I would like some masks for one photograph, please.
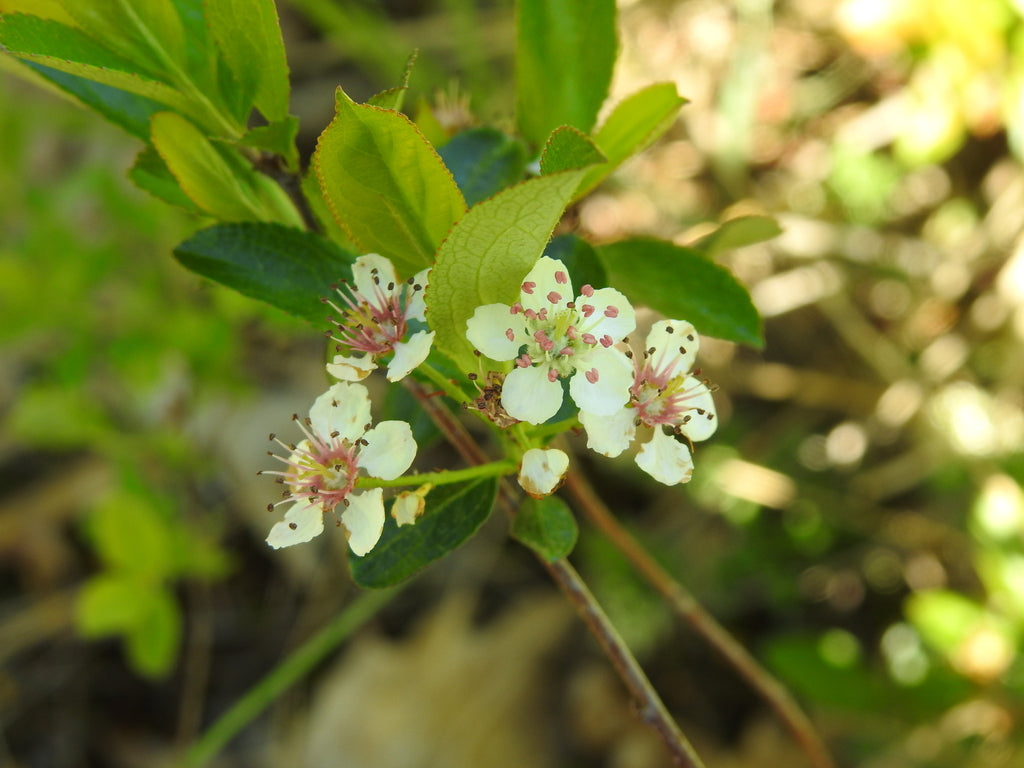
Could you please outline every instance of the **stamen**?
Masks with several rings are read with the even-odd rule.
[[[560,294],[555,291],[550,291],[547,295],[547,300],[553,304],[557,304],[562,298]]]
[[[615,318],[619,315],[619,311],[617,307],[609,305],[604,311],[604,316],[611,318]]]
[[[589,284],[584,284],[581,289],[581,295],[589,298],[594,295],[594,291],[593,287]]]
[[[568,277],[565,271],[559,270],[555,272],[555,278],[557,283],[562,284],[568,284]]]
[[[592,383],[592,384],[597,382],[599,378],[599,371],[595,368],[591,368],[590,370],[585,372],[585,376],[588,382]]]
[[[531,295],[536,287],[536,283],[532,281],[523,281],[521,288],[522,292]]]

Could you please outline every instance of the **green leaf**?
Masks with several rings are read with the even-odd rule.
[[[498,302],[511,304],[517,299],[522,279],[541,256],[552,231],[559,220],[584,171],[576,170],[531,179],[514,186],[475,206],[459,221],[438,251],[426,293],[427,319],[432,329],[436,331],[435,347],[464,370],[477,370],[473,350],[466,337],[466,323],[478,306]]]
[[[936,589],[912,594],[905,603],[905,614],[911,622],[928,642],[947,655],[952,655],[956,650],[977,628],[988,620],[989,616],[984,607],[962,595],[948,590]]]
[[[782,230],[775,219],[763,216],[750,215],[740,217],[724,222],[714,231],[689,246],[702,253],[707,257],[712,258],[726,251],[769,240],[781,234]]]
[[[518,0],[516,67],[517,117],[519,132],[532,144],[540,146],[554,129],[563,125],[570,125],[584,132],[591,132],[599,110],[607,95],[617,51],[615,0]]]
[[[150,121],[153,114],[166,108],[164,105],[145,97],[57,70],[32,61],[25,61],[24,64],[42,75],[71,95],[132,135],[145,141],[149,140]]]
[[[418,51],[414,51],[407,60],[406,65],[400,85],[387,89],[374,95],[368,100],[366,104],[386,109],[401,111],[413,68],[418,57]]]
[[[362,558],[350,553],[349,560],[354,581],[363,587],[380,588],[391,586],[406,580],[428,564],[440,558],[466,541],[489,516],[496,497],[497,480],[493,478],[482,478],[470,482],[441,486],[431,491],[426,498],[426,509],[415,524],[399,527],[389,514],[380,540],[371,552]]]
[[[105,45],[155,78],[168,80],[169,74],[185,62],[185,36],[182,21],[172,0],[147,0],[141,3],[130,0],[68,0],[62,5],[84,32]]]
[[[548,496],[541,499],[528,499],[522,503],[512,523],[511,535],[549,561],[555,561],[570,554],[575,546],[579,533],[576,521],[569,507],[557,496]]]
[[[161,157],[150,145],[139,153],[133,166],[128,173],[129,179],[139,187],[167,203],[180,207],[193,214],[201,214],[202,210],[185,194]]]
[[[129,92],[166,105],[186,114],[192,114],[193,106],[187,98],[169,85],[141,74],[135,64],[111,52],[80,31],[57,22],[21,14],[0,15],[0,43],[13,55],[57,70]]]
[[[205,13],[214,39],[239,88],[246,94],[252,94],[253,102],[270,123],[283,121],[288,117],[289,103],[289,72],[274,0],[206,0]]]
[[[609,287],[604,266],[593,245],[573,234],[565,234],[552,239],[544,251],[544,255],[563,262],[570,276],[574,290],[578,295],[580,286],[588,284],[595,288]]]
[[[76,629],[85,638],[97,638],[126,632],[143,621],[147,611],[147,605],[153,586],[133,574],[105,573],[88,579],[77,594],[75,606]]]
[[[297,170],[299,166],[299,159],[296,142],[299,126],[299,122],[297,118],[289,116],[279,121],[250,129],[238,142],[239,146],[249,147],[279,155],[284,158],[289,170]]]
[[[607,165],[590,169],[575,196],[582,197],[605,178],[626,159],[648,147],[672,125],[680,109],[688,101],[679,95],[673,83],[659,83],[647,87],[631,95],[617,105],[593,136],[594,141],[607,160]]]
[[[174,249],[174,256],[187,268],[201,275],[232,288],[245,295],[268,303],[291,314],[321,325],[328,313],[319,299],[331,293],[330,286],[349,273],[355,256],[316,234],[271,223],[220,224],[200,231]]]
[[[605,157],[586,134],[570,126],[561,126],[553,132],[547,141],[540,160],[541,173],[545,175],[571,169],[576,169],[605,162]]]
[[[267,178],[257,174],[235,150],[223,145],[215,145],[189,120],[173,112],[161,112],[153,116],[151,135],[153,145],[185,193],[202,209],[217,218],[227,221],[276,221],[297,226],[303,225],[299,215],[283,196],[283,192]]]
[[[172,667],[176,658],[181,638],[181,617],[179,608],[172,594],[165,588],[155,588],[150,591],[143,620],[132,628],[124,637],[129,660],[135,671],[149,678],[157,678],[166,674]]]
[[[363,252],[376,252],[392,260],[401,276],[409,276],[431,264],[435,252],[453,225],[466,212],[465,202],[451,175],[438,155],[410,120],[399,112],[355,103],[339,88],[336,100],[336,117],[320,136],[312,161],[326,200],[335,218]]]
[[[527,159],[525,146],[519,141],[493,128],[483,127],[468,130],[456,135],[437,151],[451,172],[467,203],[472,206],[523,179]]]
[[[652,239],[640,238],[603,245],[597,249],[606,267],[612,286],[622,291],[633,303],[646,305],[674,319],[690,321],[700,333],[761,348],[763,344],[760,318],[747,291],[725,268],[714,263],[695,250]]]
[[[91,513],[88,520],[88,528],[96,551],[102,561],[111,569],[144,576],[150,581],[159,581],[173,571],[171,529],[159,511],[145,497],[125,491],[121,491],[104,498]]]

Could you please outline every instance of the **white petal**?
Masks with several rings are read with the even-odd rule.
[[[535,424],[542,424],[554,415],[561,407],[563,396],[561,385],[557,380],[553,382],[548,379],[547,368],[543,366],[531,366],[526,368],[516,367],[505,378],[502,389],[501,404],[513,418]]]
[[[501,361],[512,360],[518,355],[520,347],[527,340],[522,315],[513,315],[508,305],[495,303],[477,307],[473,315],[466,323],[468,340],[479,351],[493,360]],[[509,330],[513,338],[509,338]]]
[[[570,393],[579,408],[599,416],[607,416],[616,412],[629,401],[629,389],[634,383],[633,367],[631,362],[622,351],[614,348],[594,348],[579,358],[576,362],[578,367],[570,382]],[[587,373],[592,375],[595,370],[598,378],[594,381],[588,380]]]
[[[718,421],[714,401],[711,393],[706,384],[695,377],[690,376],[685,379],[685,388],[693,394],[686,400],[691,409],[686,412],[689,419],[686,423],[680,426],[682,432],[690,439],[696,442],[704,440],[711,436],[716,430]]]
[[[636,457],[637,465],[659,482],[668,485],[688,482],[692,476],[693,464],[688,446],[663,432],[660,428],[656,428],[652,439],[642,446]]]
[[[415,457],[417,446],[410,426],[407,422],[394,420],[381,422],[363,435],[366,445],[362,447],[357,460],[359,467],[365,470],[369,476],[387,480],[395,479],[407,470]]]
[[[638,412],[633,408],[624,407],[610,415],[597,415],[581,410],[579,414],[579,418],[587,433],[587,447],[596,452],[609,457],[614,457],[619,455],[627,448],[634,438],[636,430],[635,421]]]
[[[560,261],[545,257],[541,257],[524,279],[523,284],[534,284],[529,293],[524,290],[521,296],[521,303],[523,307],[538,311],[544,308],[551,312],[564,307],[573,298],[571,281],[566,268]],[[548,296],[553,292],[558,295],[558,299],[553,303]],[[564,276],[565,282],[559,281]]]
[[[595,306],[595,312],[582,324],[581,329],[600,338],[606,335],[610,336],[614,342],[618,342],[635,330],[636,325],[634,309],[626,297],[620,292],[612,288],[602,288],[595,291],[591,297],[580,296],[576,303],[579,309],[585,304]]]
[[[371,420],[369,393],[363,385],[344,382],[337,383],[316,399],[310,410],[310,418],[313,429],[320,435],[325,438],[336,432],[340,438],[353,441],[360,437]]]
[[[276,523],[272,528],[266,540],[269,545],[276,549],[310,541],[324,531],[323,516],[323,511],[320,505],[315,503],[294,503],[286,513],[283,521]]]
[[[399,526],[414,524],[417,518],[423,514],[425,507],[425,501],[422,495],[413,491],[403,491],[396,497],[391,509],[391,515],[396,521]]]
[[[518,479],[521,486],[528,494],[535,498],[541,498],[551,494],[561,482],[568,468],[569,458],[563,451],[556,449],[530,449],[524,453]]]
[[[676,320],[658,321],[653,325],[646,339],[645,349],[656,348],[650,363],[660,373],[668,366],[666,378],[670,379],[688,373],[694,365],[699,346],[699,338],[693,326],[689,322]]]
[[[422,321],[426,321],[425,312],[426,308],[425,301],[425,294],[428,283],[428,275],[430,267],[419,272],[413,277],[412,284],[407,289],[407,303],[405,309],[406,318],[413,318]],[[413,289],[413,285],[419,285],[421,289],[417,290]]]
[[[362,556],[368,553],[378,542],[384,526],[385,514],[382,489],[376,488],[351,494],[348,498],[350,504],[341,515],[341,520],[349,533],[349,546],[355,555]]]
[[[395,290],[388,290],[389,284],[395,284],[397,280],[394,268],[390,260],[376,253],[372,253],[358,257],[353,265],[352,270],[356,290],[366,299],[373,303],[378,291],[382,291],[388,296]]]
[[[436,332],[419,331],[411,336],[407,341],[399,342],[394,345],[394,356],[388,366],[387,373],[388,380],[394,382],[400,381],[423,362],[429,354],[432,343]]]
[[[327,372],[335,378],[345,381],[360,381],[364,379],[377,367],[371,355],[353,356],[336,355],[331,363],[326,364]]]

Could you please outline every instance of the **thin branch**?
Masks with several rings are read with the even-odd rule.
[[[577,611],[598,643],[636,703],[642,720],[654,729],[662,740],[676,764],[685,768],[704,768],[704,765],[665,707],[659,696],[627,646],[579,575],[566,559],[550,562],[537,555],[540,561]],[[463,424],[448,411],[426,388],[407,377],[405,383],[462,458],[471,464],[487,463],[488,457]],[[501,482],[500,502],[511,516],[515,514],[518,495],[504,477]]]
[[[675,580],[617,520],[598,497],[586,479],[578,471],[570,470],[567,477],[566,488],[584,514],[616,547],[659,594],[714,648],[718,651],[770,706],[791,733],[815,768],[835,768],[835,764],[826,747],[809,719],[783,685],[758,663],[756,659],[717,622],[685,587]]]

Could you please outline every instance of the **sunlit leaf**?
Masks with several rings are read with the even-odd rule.
[[[517,95],[517,119],[520,132],[529,142],[539,147],[557,126],[569,125],[588,133],[593,127],[599,110],[607,95],[617,51],[615,0],[520,0],[517,5],[516,91]]]
[[[361,250],[381,254],[392,260],[401,276],[410,276],[431,263],[435,252],[453,225],[465,212],[465,200],[441,159],[411,121],[399,112],[355,103],[339,88],[336,99],[337,116],[320,137],[312,162],[327,202],[335,218]]]
[[[588,136],[572,126],[561,126],[553,132],[547,141],[540,159],[540,166],[542,174],[556,173],[568,169],[576,169],[606,162],[605,158]],[[595,169],[591,168],[588,173]]]
[[[161,157],[150,145],[140,152],[128,174],[132,182],[142,189],[149,192],[161,200],[195,214],[201,214],[202,210],[186,195]]]
[[[239,140],[238,145],[246,147],[250,147],[279,155],[284,158],[289,169],[297,171],[299,162],[298,151],[295,143],[299,127],[299,120],[294,117],[287,117],[282,120],[252,128]]]
[[[426,509],[415,524],[399,527],[388,514],[381,540],[364,558],[350,553],[349,559],[353,578],[360,586],[375,588],[389,587],[406,580],[427,565],[459,546],[473,534],[490,514],[496,497],[497,481],[492,478],[484,478],[464,483],[441,486],[431,491],[426,498]]]
[[[760,318],[747,291],[726,268],[716,264],[697,251],[667,242],[645,238],[638,238],[602,245],[597,250],[605,265],[612,285],[624,293],[635,304],[646,305],[673,319],[690,321],[700,333],[760,348],[763,344]]]
[[[740,217],[724,222],[714,231],[689,246],[710,258],[726,251],[769,240],[780,235],[782,231],[777,221],[767,216],[749,215]]]
[[[147,677],[154,678],[162,677],[173,667],[180,644],[181,634],[181,619],[180,610],[172,594],[166,589],[152,589],[149,593],[149,599],[145,605],[145,618],[125,635],[125,642],[129,660],[134,670]]]
[[[520,506],[511,526],[511,535],[549,561],[557,560],[570,554],[576,543],[579,531],[574,516],[566,503],[556,496],[548,496],[541,499],[526,499]]]
[[[459,221],[439,250],[426,295],[428,323],[437,333],[434,346],[466,370],[475,370],[473,351],[466,337],[466,323],[478,306],[495,302],[512,303],[518,298],[520,282],[542,254],[554,227],[558,222],[584,171],[577,170],[529,179],[475,206]]]
[[[94,546],[101,559],[109,568],[123,572],[143,575],[156,582],[172,572],[172,562],[170,526],[150,501],[141,496],[122,491],[103,499],[88,517],[88,529]]]
[[[221,224],[201,231],[175,248],[174,255],[186,267],[199,274],[228,286],[247,296],[264,301],[290,314],[305,318],[318,325],[323,324],[328,313],[319,298],[331,294],[330,286],[350,274],[350,266],[355,257],[332,242],[312,233],[270,223]]]

